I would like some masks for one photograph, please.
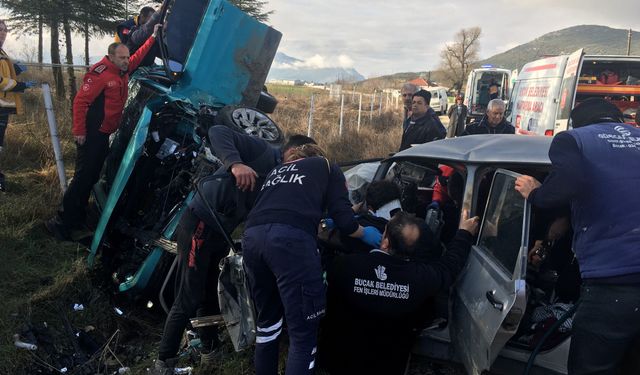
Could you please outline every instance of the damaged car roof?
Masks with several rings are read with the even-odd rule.
[[[412,158],[429,159],[440,161],[460,161],[468,164],[472,163],[483,164],[488,163],[534,165],[547,165],[551,163],[547,153],[553,137],[492,134],[490,135],[473,135],[440,140],[414,146],[396,154],[389,160],[396,160]]]

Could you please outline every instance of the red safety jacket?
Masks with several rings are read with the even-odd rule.
[[[156,41],[152,35],[129,59],[129,68],[128,72],[123,72],[105,56],[104,58],[90,68],[89,72],[85,74],[82,86],[75,97],[73,104],[73,127],[72,132],[74,136],[87,135],[87,125],[98,128],[101,133],[111,134],[118,129],[128,94],[128,75],[136,69]]]

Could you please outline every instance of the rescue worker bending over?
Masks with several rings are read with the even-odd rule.
[[[257,313],[256,332],[255,367],[257,375],[274,375],[278,373],[279,339],[285,319],[288,330],[289,348],[285,374],[290,375],[312,374],[315,368],[318,323],[325,310],[325,293],[320,258],[316,244],[317,229],[325,208],[342,231],[371,244],[380,245],[381,233],[373,227],[361,227],[354,219],[343,174],[337,165],[329,163],[322,150],[316,145],[308,144],[297,148],[285,157],[285,163],[278,166],[269,173],[262,187],[254,208],[248,215],[243,238],[243,259],[248,282]]]
[[[282,157],[286,158],[298,147],[316,141],[303,135],[292,135],[281,149],[274,147],[264,140],[253,136],[239,133],[225,126],[219,125],[210,128],[208,134],[213,153],[223,162],[223,166],[215,173],[200,180],[197,187],[198,192],[181,218],[176,232],[179,258],[178,265],[180,279],[173,304],[167,317],[157,359],[151,371],[152,375],[173,375],[181,339],[189,319],[195,316],[204,316],[218,314],[217,281],[220,272],[218,266],[221,259],[228,254],[229,249],[209,207],[216,211],[217,216],[227,233],[232,233],[238,225],[242,223],[253,206],[264,178],[271,169],[282,162]],[[213,327],[206,327],[198,331],[202,342],[201,365],[208,366],[212,361],[219,345],[217,328]]]
[[[418,250],[416,245],[423,234],[422,220],[404,212],[399,212],[390,220],[384,233],[380,248],[364,254],[352,254],[337,258],[327,274],[328,298],[325,338],[320,349],[323,357],[328,359],[328,369],[332,375],[351,374],[386,375],[403,374],[406,366],[417,329],[421,326],[425,310],[430,307],[424,301],[440,292],[448,290],[465,264],[472,241],[478,230],[479,217],[468,218],[468,213],[464,211],[458,232],[445,253],[439,260],[427,263],[407,260]]]

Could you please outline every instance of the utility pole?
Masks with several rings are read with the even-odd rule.
[[[628,37],[627,52],[627,56],[631,55],[630,54],[631,45],[632,29],[630,28],[628,32]]]

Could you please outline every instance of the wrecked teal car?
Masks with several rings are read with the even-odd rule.
[[[93,266],[97,254],[101,252],[103,265],[110,271],[119,291],[155,299],[175,257],[176,247],[173,236],[183,209],[193,196],[196,180],[216,170],[221,165],[207,146],[207,129],[214,124],[223,124],[274,143],[282,141],[282,132],[266,113],[272,113],[277,101],[262,89],[281,37],[280,32],[257,21],[224,0],[166,0],[162,8],[163,33],[158,39],[161,65],[141,68],[131,77],[129,94],[120,128],[112,140],[111,151],[104,167],[101,180],[93,187],[98,216],[96,228],[90,247],[89,266]]]

